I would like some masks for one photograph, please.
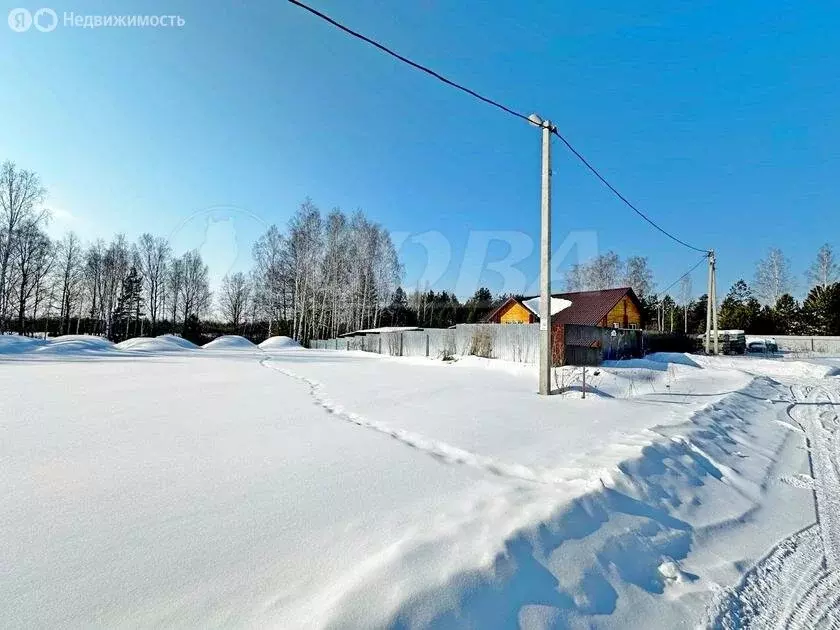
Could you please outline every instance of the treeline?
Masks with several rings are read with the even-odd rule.
[[[270,227],[256,242],[253,249],[255,268],[251,276],[254,304],[268,321],[269,334],[286,334],[301,340],[333,337],[349,330],[379,326],[401,278],[403,271],[389,233],[381,226],[368,220],[360,211],[349,217],[337,208],[324,215],[307,199],[289,222],[285,235],[275,226]]]
[[[446,291],[416,290],[408,294],[399,286],[394,293],[392,301],[382,314],[381,326],[417,326],[427,328],[446,328],[459,323],[480,323],[496,308],[508,299],[509,295],[505,294],[494,297],[489,289],[483,287],[478,289],[473,296],[462,303],[454,294]]]
[[[307,199],[290,220],[285,232],[272,225],[253,246],[254,268],[248,273],[238,272],[225,277],[214,298],[209,285],[209,270],[196,249],[176,256],[166,238],[146,233],[134,243],[117,234],[109,243],[101,239],[84,245],[72,231],[59,240],[51,239],[45,231],[50,212],[40,209],[47,193],[37,174],[5,161],[0,168],[0,334],[14,332],[25,335],[96,334],[117,341],[132,337],[176,333],[199,343],[219,334],[236,332],[257,340],[270,335],[287,334],[301,340],[378,324],[394,295],[402,270],[388,232],[358,212],[349,217],[335,209],[325,216]]]
[[[840,335],[840,270],[832,246],[826,243],[819,250],[815,259],[803,275],[808,289],[805,299],[801,303],[792,296],[797,284],[790,270],[790,262],[779,248],[771,248],[766,257],[757,263],[754,277],[751,283],[741,279],[735,282],[719,306],[719,328],[743,330],[748,334],[771,335]],[[681,284],[681,294],[676,300],[668,294],[660,301],[655,295],[643,300],[649,327],[693,333],[705,332],[706,308],[706,294],[695,300],[690,298],[690,278]]]
[[[781,295],[773,305],[761,305],[755,296],[754,291],[745,281],[739,280],[730,290],[721,305],[719,319],[721,328],[740,329],[756,334],[813,335],[840,335],[840,283],[834,282],[825,286],[819,285],[811,288],[801,304],[791,295],[787,293]]]

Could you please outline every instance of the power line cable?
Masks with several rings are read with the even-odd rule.
[[[528,116],[480,94],[447,78],[439,73],[400,54],[380,43],[342,24],[325,14],[297,0],[287,0],[291,3],[326,21],[344,32],[373,46],[391,56],[447,84],[503,111],[531,123]]]
[[[554,126],[552,131],[589,171],[593,173],[610,191],[639,216],[657,230],[674,241],[690,249],[707,254],[709,250],[696,247],[678,238],[660,226],[632,203],[623,195],[578,151],[570,143]]]
[[[344,32],[373,46],[383,52],[439,80],[448,85],[466,93],[483,102],[530,123],[535,124],[528,116],[451,80],[428,67],[418,63],[398,53],[386,46],[344,25],[325,14],[297,0],[287,0],[291,3],[327,22]],[[680,239],[661,227],[620,193],[580,152],[576,150],[566,138],[552,125],[551,132],[558,137],[571,152],[619,199],[639,216],[657,230],[672,240],[683,246],[698,252],[708,253],[708,250],[696,247]]]
[[[667,287],[662,291],[663,299],[669,290],[688,276],[700,266],[704,261],[708,259],[708,254],[704,254],[697,263],[694,264],[688,271],[683,274]]]

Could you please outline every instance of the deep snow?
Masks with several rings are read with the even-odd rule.
[[[587,399],[580,399],[581,370],[568,368],[557,372],[565,393],[546,399],[535,395],[535,372],[527,366],[470,358],[453,363],[284,347],[278,352],[134,352],[84,349],[48,354],[4,351],[0,343],[0,410],[4,431],[0,488],[6,500],[0,524],[0,565],[12,568],[0,577],[0,626],[376,627],[576,627],[621,628],[723,627],[771,591],[761,562],[782,566],[790,554],[772,551],[791,536],[806,564],[823,548],[814,533],[814,495],[803,431],[788,412],[801,399],[804,413],[830,427],[837,385],[831,366],[799,362],[655,355],[645,360],[612,364],[587,372]],[[825,610],[793,605],[812,621]],[[832,587],[829,574],[817,588]]]
[[[177,336],[168,334],[155,337],[139,337],[130,339],[116,344],[116,347],[121,350],[126,350],[150,352],[168,352],[188,350],[195,350],[200,347],[187,340]]]
[[[255,344],[243,337],[238,335],[223,335],[201,346],[206,349],[221,350],[253,350],[257,348]]]
[[[300,343],[287,336],[273,336],[258,344],[261,349],[266,350],[277,350],[291,348],[301,348]]]

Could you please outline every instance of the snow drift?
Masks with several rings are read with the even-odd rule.
[[[238,350],[253,350],[257,348],[257,346],[247,339],[238,335],[223,335],[203,345],[202,348],[211,349]]]
[[[0,355],[7,355],[25,353],[30,352],[48,343],[42,339],[15,335],[0,335]]]
[[[199,349],[199,347],[191,342],[175,335],[162,335],[157,337],[140,337],[129,339],[115,345],[120,350],[155,352],[166,352],[192,350]]]
[[[267,339],[258,345],[260,349],[267,350],[274,350],[290,348],[301,348],[300,344],[296,341],[287,336],[280,335],[282,336],[274,336]]]
[[[79,354],[83,355],[115,351],[116,347],[114,343],[104,338],[90,335],[64,335],[49,340],[44,344],[34,349],[34,352],[45,354]]]

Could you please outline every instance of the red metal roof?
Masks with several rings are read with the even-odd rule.
[[[591,291],[552,294],[552,298],[560,298],[570,301],[572,305],[554,314],[552,321],[566,324],[597,325],[624,296],[628,295],[640,306],[638,299],[630,287],[619,288]]]
[[[601,321],[626,294],[633,300],[641,312],[641,304],[630,286],[610,289],[592,291],[557,293],[552,294],[552,298],[560,298],[570,301],[572,305],[554,314],[552,321],[566,324],[593,325],[599,325]],[[516,302],[520,304],[524,301],[538,296],[526,296],[521,299],[511,297],[507,300],[488,316],[485,321],[493,321],[510,302]],[[539,321],[538,315],[535,320]]]

